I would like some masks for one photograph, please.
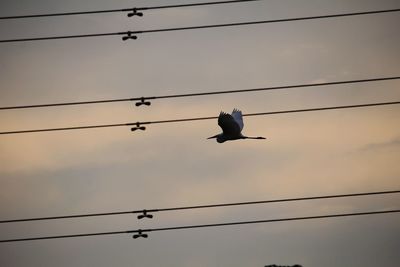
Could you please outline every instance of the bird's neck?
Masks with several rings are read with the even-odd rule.
[[[267,139],[264,137],[254,137],[242,136],[243,139]]]

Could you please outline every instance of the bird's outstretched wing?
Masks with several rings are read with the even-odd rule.
[[[236,121],[232,115],[226,113],[221,111],[221,112],[218,119],[218,125],[221,127],[224,134],[229,136],[230,135],[234,136],[239,134],[241,131],[240,126]]]
[[[236,122],[239,126],[240,128],[240,132],[243,129],[244,125],[242,117],[242,112],[240,110],[236,109],[235,108],[232,112],[232,116]]]

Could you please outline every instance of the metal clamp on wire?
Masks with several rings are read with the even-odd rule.
[[[136,125],[136,127],[131,128],[131,131],[142,130],[142,131],[146,130],[146,127],[140,125],[142,124],[139,122],[137,122]]]
[[[135,105],[138,107],[142,105],[150,106],[151,104],[151,102],[149,101],[145,101],[146,98],[142,97],[140,100],[140,102],[136,102]]]
[[[140,237],[147,238],[148,238],[148,234],[144,234],[142,229],[139,229],[137,233],[138,234],[133,235],[133,238],[136,239]]]
[[[153,218],[153,215],[151,214],[146,213],[148,212],[147,210],[143,210],[142,212],[143,214],[138,215],[137,218],[140,219],[147,218],[151,218],[149,219]]]
[[[129,39],[131,39],[136,40],[137,38],[137,36],[132,34],[131,30],[130,32],[129,30],[127,33],[126,31],[126,36],[124,36],[123,35],[122,40],[125,41]]]
[[[128,13],[127,16],[130,17],[137,16],[142,17],[143,15],[143,13],[142,12],[138,12],[136,8],[134,8],[133,7],[132,12]]]

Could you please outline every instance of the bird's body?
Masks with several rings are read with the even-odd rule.
[[[223,133],[208,138],[208,139],[215,138],[219,144],[230,140],[245,139],[266,139],[263,137],[250,137],[244,136],[241,132],[244,126],[243,122],[242,113],[240,110],[234,109],[231,114],[226,113],[221,111],[221,112],[218,118],[218,124],[222,129]]]

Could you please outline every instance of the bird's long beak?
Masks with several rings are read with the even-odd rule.
[[[208,139],[218,138],[216,137],[219,135],[217,135],[207,138]]]

